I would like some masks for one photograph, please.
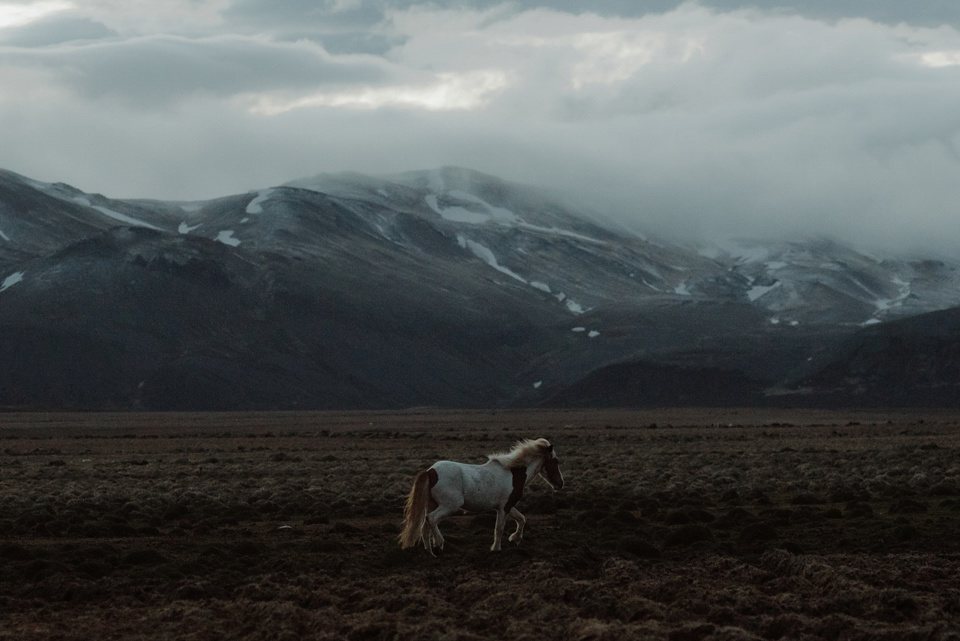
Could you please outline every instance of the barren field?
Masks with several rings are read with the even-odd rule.
[[[676,411],[423,412],[390,413],[162,414],[0,414],[0,639],[438,639],[672,639],[960,639],[960,413],[708,410]],[[529,517],[523,545],[491,554],[493,515],[464,515],[445,521],[446,553],[434,560],[421,549],[401,552],[395,543],[404,497],[414,474],[440,458],[483,463],[485,453],[507,449],[520,437],[551,438],[561,459],[567,486],[557,493],[538,480],[517,507]]]

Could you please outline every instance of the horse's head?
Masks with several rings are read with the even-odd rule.
[[[546,451],[543,464],[538,473],[543,478],[549,483],[554,490],[563,489],[564,481],[559,464],[559,460],[553,447],[547,442]]]

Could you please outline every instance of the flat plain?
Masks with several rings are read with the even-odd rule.
[[[909,639],[960,639],[960,412],[747,410],[423,411],[312,413],[166,413],[0,414],[0,639],[438,639],[671,639]],[[396,546],[402,507],[412,476],[440,458],[479,463],[523,437],[549,437],[560,456],[567,486],[555,493],[543,482],[532,483],[518,507],[529,518],[523,544],[491,554],[493,515],[462,515],[443,522],[447,549],[437,558]]]

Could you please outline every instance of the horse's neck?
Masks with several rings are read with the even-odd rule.
[[[496,460],[490,460],[486,465],[494,465],[500,469],[504,470],[508,473],[512,473],[512,469],[524,469],[526,474],[525,483],[528,483],[533,480],[542,465],[542,461],[534,460],[527,463],[526,466],[519,466],[507,468],[500,462]]]
[[[534,478],[542,465],[542,461],[538,460],[533,460],[527,464],[525,469],[526,473],[526,483],[531,482]]]

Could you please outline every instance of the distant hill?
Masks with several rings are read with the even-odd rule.
[[[788,385],[788,397],[800,404],[893,407],[955,407],[960,405],[960,308],[920,315],[863,329],[847,340],[830,363],[818,371]]]

